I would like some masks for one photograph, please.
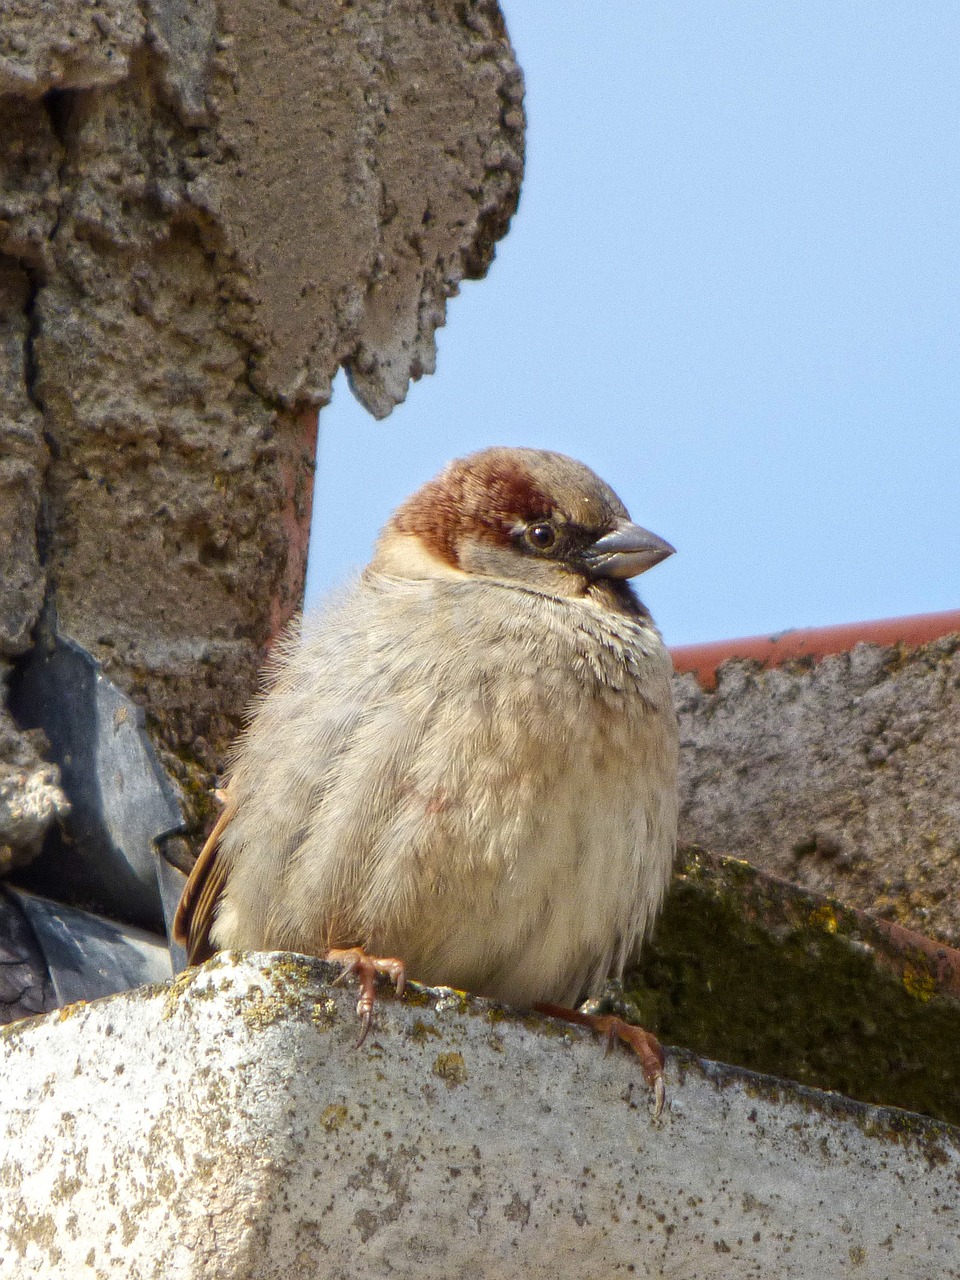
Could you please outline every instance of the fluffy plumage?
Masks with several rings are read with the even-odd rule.
[[[402,959],[410,976],[426,983],[452,985],[523,1007],[546,1001],[569,1005],[598,991],[609,973],[619,973],[657,915],[670,870],[675,845],[677,732],[669,685],[670,662],[657,631],[625,580],[673,550],[632,523],[616,495],[586,467],[560,455],[530,450],[490,449],[452,464],[393,514],[360,581],[278,646],[268,685],[236,750],[221,817],[185,890],[177,923],[195,961],[217,948],[287,949],[316,954],[351,946]]]

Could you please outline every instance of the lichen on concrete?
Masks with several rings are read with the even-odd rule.
[[[863,1277],[920,1280],[960,1276],[960,1133],[951,1127],[676,1054],[668,1059],[668,1109],[655,1121],[639,1064],[626,1053],[606,1054],[587,1032],[523,1016],[486,1002],[413,987],[414,1002],[397,1001],[383,982],[371,1035],[357,1051],[355,992],[330,984],[337,969],[306,957],[225,955],[178,984],[174,999],[162,988],[133,992],[23,1024],[19,1035],[0,1038],[0,1251],[18,1275],[113,1274],[140,1278],[282,1280],[388,1274],[422,1280],[460,1274],[501,1279],[563,1276],[757,1276],[767,1280],[847,1277],[854,1258]],[[332,1005],[337,1014],[319,1027],[314,1012]],[[249,1020],[243,1010],[260,1007],[277,1015]]]

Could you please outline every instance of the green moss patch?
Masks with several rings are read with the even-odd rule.
[[[664,1042],[683,1045],[698,1054],[874,1103],[901,1107],[960,1125],[960,1002],[949,991],[956,987],[949,954],[890,938],[881,925],[858,913],[763,874],[743,862],[687,851],[652,941],[625,981],[626,1016],[656,1031]]]

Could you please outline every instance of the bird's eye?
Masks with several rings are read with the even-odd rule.
[[[557,538],[557,532],[549,522],[539,522],[528,527],[525,532],[525,536],[528,543],[537,550],[549,550],[555,545]]]

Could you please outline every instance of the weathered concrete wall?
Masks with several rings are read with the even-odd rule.
[[[458,995],[413,988],[402,1004],[385,995],[377,1010],[375,1031],[357,1052],[353,993],[327,984],[331,967],[294,956],[224,956],[166,988],[146,989],[20,1024],[0,1037],[0,1275],[23,1277],[98,1276],[288,1280],[311,1277],[556,1277],[727,1277],[945,1280],[960,1275],[960,1131],[680,1056],[668,1066],[668,1109],[654,1121],[638,1064],[625,1053],[605,1054],[589,1034]]]
[[[55,606],[61,628],[102,661],[108,674],[150,710],[152,730],[189,796],[200,797],[239,724],[269,637],[299,603],[305,566],[316,420],[338,366],[346,364],[358,396],[383,416],[434,362],[434,332],[462,278],[483,275],[516,204],[522,161],[522,81],[494,0],[282,4],[277,0],[108,0],[34,0],[5,6],[0,32],[0,653],[0,667],[25,649],[43,601]],[[31,748],[0,726],[0,863],[30,853],[63,798]],[[5,786],[19,805],[33,793],[35,816],[27,831],[4,817]]]
[[[729,662],[720,668],[717,692],[703,692],[692,675],[675,678],[675,691],[681,723],[682,758],[681,841],[740,858],[850,904],[890,918],[954,946],[960,943],[960,898],[956,892],[960,865],[960,636],[953,635],[912,650],[864,645],[818,662],[762,671],[755,663]]]

